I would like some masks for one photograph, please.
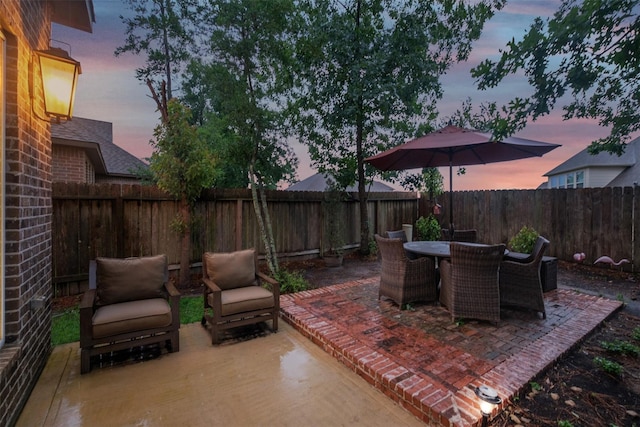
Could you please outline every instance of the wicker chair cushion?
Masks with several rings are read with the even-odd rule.
[[[94,339],[113,336],[124,333],[147,330],[157,328],[162,328],[170,325],[172,320],[171,309],[166,300],[162,298],[155,298],[143,300],[127,302],[109,305],[98,308],[95,313],[92,320]]]
[[[255,251],[251,249],[229,253],[216,253],[206,252],[203,257],[206,265],[207,276],[221,289],[224,290],[248,286],[255,284]]]
[[[120,259],[114,258],[96,258],[96,286],[97,292],[96,305],[100,306],[153,298],[165,297],[163,289],[167,260],[165,255]]]
[[[222,316],[226,316],[234,314],[264,309],[268,309],[273,307],[275,303],[273,294],[266,289],[259,286],[249,286],[240,288],[226,290],[221,292],[221,299],[222,307],[221,312]],[[213,294],[208,295],[209,304],[213,307]]]

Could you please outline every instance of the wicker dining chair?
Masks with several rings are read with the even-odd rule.
[[[446,241],[464,242],[473,243],[477,242],[477,229],[454,230],[453,234],[453,238],[451,238],[451,233],[449,229],[443,228],[441,230],[441,240]]]
[[[505,245],[471,245],[464,243],[450,242],[451,258],[440,260],[440,266],[441,287],[439,301],[450,311],[453,321],[457,318],[471,318],[499,322],[500,318],[500,300],[498,274],[500,263],[504,254]]]
[[[521,259],[513,259],[506,256],[500,267],[500,300],[502,306],[511,306],[520,308],[531,309],[542,314],[542,318],[546,318],[546,313],[543,296],[543,291],[541,283],[540,273],[543,255],[550,243],[545,237],[538,236],[532,252],[527,258]]]
[[[386,238],[395,239],[399,239],[403,241],[403,243],[407,242],[407,238],[406,234],[404,230],[395,230],[393,231],[386,231]]]
[[[401,307],[407,303],[417,301],[437,301],[437,290],[435,262],[432,258],[422,257],[415,259],[409,259],[406,255],[402,240],[386,238],[376,234],[375,238],[381,258],[381,274],[379,292],[379,297],[384,296],[393,300]]]

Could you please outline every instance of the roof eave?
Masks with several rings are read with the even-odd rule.
[[[58,0],[49,2],[53,10],[52,17],[52,21],[58,24],[83,31],[92,33],[92,24],[95,23],[95,15],[94,11],[93,0]]]
[[[95,173],[105,175],[109,174],[100,147],[98,143],[56,138],[55,137],[51,139],[54,144],[67,146],[78,147],[83,149],[93,165]]]

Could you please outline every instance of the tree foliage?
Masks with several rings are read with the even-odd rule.
[[[200,195],[203,189],[210,187],[215,178],[217,161],[198,132],[196,127],[190,124],[190,111],[174,98],[168,104],[169,121],[162,123],[156,127],[152,144],[154,151],[150,159],[150,168],[160,189],[177,198],[185,198],[189,204],[193,204]]]
[[[190,111],[174,98],[167,103],[167,120],[162,121],[155,129],[153,145],[154,151],[150,159],[150,168],[157,186],[179,200],[179,212],[172,224],[172,228],[181,236],[180,284],[186,286],[190,280],[190,247],[193,205],[203,189],[209,188],[214,181],[216,172],[216,160],[204,141],[199,135],[196,127],[190,124]]]
[[[292,88],[292,26],[296,20],[293,0],[256,1],[252,0],[227,1],[223,0],[210,0],[206,9],[204,32],[209,35],[201,58],[191,63],[188,70],[192,74],[188,81],[195,84],[186,85],[185,98],[198,107],[204,131],[211,135],[223,135],[228,142],[224,147],[225,164],[236,172],[243,171],[252,189],[254,208],[266,253],[267,263],[272,273],[277,274],[278,268],[275,245],[266,200],[265,189],[275,189],[279,181],[292,179],[297,165],[297,160],[287,141],[289,130],[285,125],[285,102]],[[207,77],[196,84],[195,80],[203,76]]]
[[[296,51],[299,62],[298,75],[300,92],[293,107],[297,128],[303,142],[307,144],[312,162],[322,172],[329,172],[342,187],[358,182],[359,187],[361,231],[360,251],[368,253],[369,231],[367,207],[366,184],[378,172],[365,167],[364,159],[418,134],[437,117],[436,102],[443,95],[439,79],[455,61],[467,59],[473,41],[479,37],[483,25],[504,2],[487,0],[471,3],[446,0],[438,1],[348,0],[344,1],[322,0],[302,0],[304,18],[303,33]]]
[[[167,103],[174,96],[173,80],[181,71],[191,56],[191,50],[195,45],[195,38],[196,18],[201,10],[198,0],[128,0],[129,7],[134,14],[133,18],[120,15],[121,20],[126,26],[126,38],[124,44],[116,49],[115,56],[127,53],[139,55],[143,52],[146,56],[145,65],[135,70],[137,79],[147,84],[162,116],[166,121]]]
[[[564,119],[578,118],[597,119],[600,125],[610,128],[610,135],[592,142],[589,148],[592,153],[603,151],[621,154],[631,133],[640,129],[640,24],[638,13],[639,0],[564,0],[553,18],[544,20],[538,17],[520,41],[511,40],[498,61],[486,60],[471,71],[480,89],[495,87],[509,75],[523,73],[534,91],[529,97],[517,97],[501,109],[500,116],[494,122],[494,132],[497,137],[504,137],[524,128],[528,120],[548,114],[563,96],[567,95],[572,99],[564,108]]]

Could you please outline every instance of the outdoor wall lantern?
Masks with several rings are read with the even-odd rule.
[[[71,58],[65,50],[52,47],[47,50],[34,51],[38,59],[43,90],[45,114],[50,117],[55,117],[58,121],[61,119],[70,120],[72,116],[74,99],[78,76],[81,72],[80,63]]]
[[[476,396],[480,399],[480,408],[482,415],[482,427],[486,427],[488,424],[488,419],[492,412],[496,406],[502,403],[502,399],[498,395],[497,391],[494,389],[485,385],[480,385],[482,386],[477,387],[475,391]]]

